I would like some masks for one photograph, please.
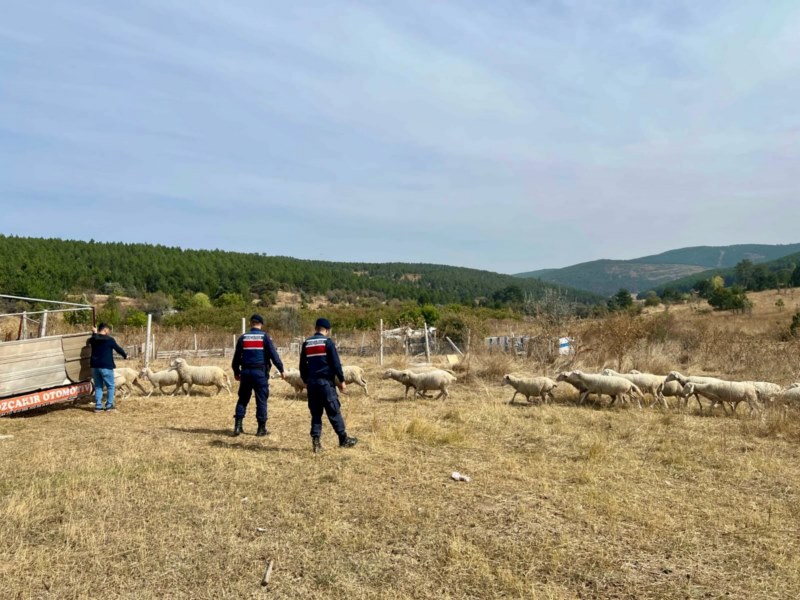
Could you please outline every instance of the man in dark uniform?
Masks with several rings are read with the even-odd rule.
[[[322,450],[320,439],[322,428],[322,415],[324,411],[338,437],[340,447],[352,447],[357,443],[357,439],[347,435],[344,421],[334,379],[338,377],[340,383],[338,387],[343,393],[346,389],[345,380],[335,343],[328,337],[332,326],[327,319],[321,318],[316,321],[316,333],[305,341],[301,350],[299,367],[302,379],[307,384],[308,404],[311,415],[311,433],[313,450],[315,454]]]
[[[270,367],[272,363],[285,379],[284,367],[270,336],[262,330],[264,320],[258,313],[250,317],[250,331],[240,336],[237,342],[232,364],[235,379],[240,382],[233,435],[237,436],[243,433],[243,421],[251,395],[254,391],[256,398],[256,415],[258,426],[256,436],[265,436],[269,433],[266,428],[268,413],[267,402],[269,393],[268,384]]]

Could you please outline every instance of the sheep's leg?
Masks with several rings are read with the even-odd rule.
[[[136,380],[134,380],[133,384],[141,390],[143,394],[147,394],[147,391],[142,385],[139,381],[138,379]]]
[[[448,395],[446,387],[442,387],[440,393],[436,398],[436,400],[440,399],[444,397],[444,399],[447,399]]]
[[[516,397],[516,396],[519,392],[515,390],[515,392],[511,399],[509,400],[508,404],[512,404],[514,401]]]
[[[581,405],[582,405],[584,401],[585,401],[589,394],[588,390],[586,391],[584,391],[580,397],[578,404]]]
[[[187,397],[190,397],[191,395],[191,391],[193,384],[192,382],[187,382],[186,393]]]

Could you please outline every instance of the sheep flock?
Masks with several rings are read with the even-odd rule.
[[[760,414],[765,408],[800,404],[800,383],[794,383],[785,388],[775,383],[759,381],[732,381],[706,376],[685,375],[677,371],[656,375],[632,370],[626,374],[604,368],[600,373],[589,373],[578,370],[562,371],[551,377],[534,374],[507,373],[498,381],[499,386],[509,386],[515,392],[507,402],[512,405],[519,394],[529,403],[551,403],[556,401],[555,390],[561,390],[559,397],[562,401],[572,401],[580,405],[590,398],[603,405],[608,397],[607,405],[635,403],[640,409],[645,404],[670,409],[670,398],[674,407],[685,408],[695,401],[701,413],[721,405],[726,414],[734,414],[741,403],[746,404],[751,414]],[[168,393],[173,396],[180,392],[189,395],[193,385],[215,387],[217,393],[225,390],[232,395],[230,380],[222,368],[214,366],[191,366],[182,357],[173,361],[168,369],[156,372],[146,368],[136,371],[132,369],[118,369],[116,375],[124,393],[129,394],[134,386],[148,397],[157,389],[162,396],[166,387],[172,388]],[[447,400],[450,396],[450,387],[459,381],[454,371],[423,365],[405,369],[385,369],[381,379],[396,381],[404,387],[404,398],[408,398],[409,391],[414,390],[413,398],[432,398],[428,392],[439,392],[435,399]],[[343,367],[346,384],[361,386],[366,397],[370,395],[364,367],[351,365]],[[306,389],[297,369],[287,368],[285,382],[297,398]],[[148,380],[153,388],[148,392],[141,384]],[[462,381],[462,385],[475,387],[474,382]]]

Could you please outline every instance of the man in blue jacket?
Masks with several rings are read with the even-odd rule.
[[[256,395],[256,417],[258,425],[256,436],[265,436],[269,434],[266,427],[268,416],[268,398],[269,394],[268,381],[271,364],[277,368],[283,378],[285,378],[283,364],[269,335],[262,330],[264,321],[261,315],[255,314],[250,317],[250,330],[238,338],[232,364],[234,378],[240,382],[233,435],[237,436],[243,433],[243,421],[252,393]]]
[[[107,389],[107,399],[105,411],[115,411],[116,407],[114,403],[115,395],[114,370],[116,367],[113,354],[114,351],[127,360],[127,354],[110,335],[111,326],[105,323],[101,323],[96,327],[92,328],[93,333],[88,342],[91,347],[90,365],[95,389],[95,413],[103,413],[103,407],[102,401],[104,384]]]
[[[335,377],[339,380],[339,388],[343,393],[346,388],[344,375],[335,344],[328,336],[332,326],[327,319],[321,318],[316,321],[315,334],[307,339],[302,346],[299,367],[302,379],[307,384],[308,404],[311,415],[311,432],[313,453],[319,453],[322,449],[320,438],[322,430],[322,415],[324,411],[338,437],[340,447],[353,447],[358,439],[347,435],[335,383]]]

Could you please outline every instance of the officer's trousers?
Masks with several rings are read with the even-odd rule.
[[[320,437],[322,430],[322,418],[323,412],[327,414],[328,419],[340,439],[346,435],[345,423],[341,411],[341,407],[336,389],[332,382],[325,380],[310,380],[307,387],[308,404],[311,415],[311,437]]]
[[[244,418],[246,414],[246,410],[252,394],[254,393],[256,398],[256,418],[259,423],[263,423],[267,421],[268,417],[268,402],[269,391],[267,374],[265,368],[261,367],[259,368],[243,368],[240,375],[240,384],[238,392],[238,399],[235,414],[235,418]]]

